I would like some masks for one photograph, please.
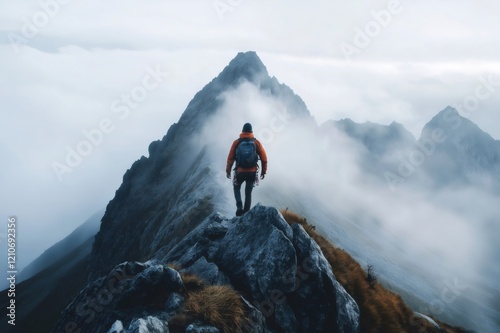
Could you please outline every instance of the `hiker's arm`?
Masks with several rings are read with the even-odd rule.
[[[231,169],[234,162],[235,161],[236,149],[237,144],[238,140],[237,140],[235,141],[234,141],[230,149],[227,160],[226,167],[226,174],[227,178],[230,178],[231,176]]]
[[[261,172],[261,179],[265,179],[264,178],[267,172],[267,156],[266,152],[264,148],[260,142],[258,142],[258,150],[257,152],[261,160],[262,171]]]

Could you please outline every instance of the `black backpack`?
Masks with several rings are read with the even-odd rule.
[[[258,155],[256,149],[255,140],[254,138],[250,139],[243,139],[239,138],[239,143],[236,149],[236,167],[251,168],[257,165],[258,159]]]

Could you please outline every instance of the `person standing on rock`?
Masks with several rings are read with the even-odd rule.
[[[258,184],[258,172],[259,168],[258,163],[260,157],[262,167],[260,179],[264,180],[267,170],[267,156],[263,146],[254,136],[251,123],[245,123],[239,138],[234,141],[230,149],[227,160],[226,170],[227,178],[231,180],[231,169],[235,161],[236,163],[235,171],[233,179],[234,194],[237,208],[236,216],[241,216],[250,209],[251,203],[251,198],[253,187]],[[241,196],[241,185],[245,181],[245,201],[243,207]]]

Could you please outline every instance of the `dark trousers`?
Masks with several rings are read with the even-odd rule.
[[[251,203],[251,197],[256,174],[256,172],[241,172],[236,174],[236,182],[234,185],[234,197],[235,195],[237,209],[239,210],[243,208],[243,211],[246,212],[250,209]],[[245,181],[245,200],[244,207],[242,206],[241,191],[241,186]]]

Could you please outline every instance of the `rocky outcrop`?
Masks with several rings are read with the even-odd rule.
[[[358,332],[359,320],[359,307],[336,280],[331,268],[317,244],[307,234],[300,225],[289,226],[276,209],[257,205],[243,217],[228,219],[216,212],[203,221],[172,248],[165,246],[147,263],[126,262],[117,266],[107,275],[99,278],[84,289],[62,314],[54,332],[64,332],[68,327],[75,332],[79,329],[84,332],[223,332],[209,317],[188,317],[193,322],[179,321],[179,316],[185,313],[189,290],[193,288],[189,276],[198,276],[205,286],[229,286],[239,293],[247,320],[239,327],[232,327],[231,332]]]

